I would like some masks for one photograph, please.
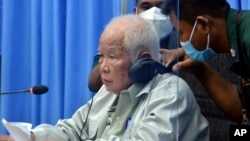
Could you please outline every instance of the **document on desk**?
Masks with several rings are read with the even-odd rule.
[[[8,131],[12,137],[15,141],[30,141],[30,133],[32,126],[32,124],[31,123],[21,122],[9,122],[4,119],[2,119],[2,123]]]

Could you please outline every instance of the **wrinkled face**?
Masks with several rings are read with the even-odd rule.
[[[130,80],[128,75],[128,71],[131,65],[132,64],[127,52],[122,46],[123,46],[123,34],[119,34],[119,31],[110,29],[103,33],[100,39],[99,49],[100,53],[100,62],[99,60],[100,66],[100,72],[102,81],[108,91],[112,92],[119,95],[122,89],[123,90],[128,88],[131,84],[131,80]]]
[[[163,0],[138,0],[137,9],[137,14],[141,14],[140,13],[145,11],[155,6],[156,7],[160,8],[161,4],[165,1]]]

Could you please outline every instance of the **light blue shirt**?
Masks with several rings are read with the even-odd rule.
[[[74,141],[79,140],[81,135],[81,140],[114,141],[119,141],[123,140],[130,141],[192,141],[209,141],[209,132],[208,123],[201,113],[195,98],[190,88],[185,81],[175,75],[166,73],[162,75],[158,75],[145,85],[141,84],[134,84],[127,90],[122,91],[118,99],[118,96],[107,91],[104,85],[93,98],[93,103],[88,118],[86,118],[90,105],[90,101],[85,105],[78,109],[72,118],[59,121],[56,126],[46,125],[44,124],[37,127],[33,130],[37,140],[46,139],[53,139],[53,141]],[[83,130],[81,129],[86,120],[88,121]]]

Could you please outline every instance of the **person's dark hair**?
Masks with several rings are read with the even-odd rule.
[[[169,15],[170,11],[173,10],[176,16],[177,15],[178,15],[177,11],[178,7],[178,0],[165,0],[161,7],[161,12],[166,15]]]
[[[202,15],[209,15],[216,18],[226,18],[229,10],[230,6],[226,0],[165,0],[162,6],[162,13],[166,15],[168,15],[172,9],[173,10],[174,10],[175,15],[181,20],[187,21],[189,23],[193,25],[195,21],[197,16]],[[178,12],[179,9],[179,14]]]

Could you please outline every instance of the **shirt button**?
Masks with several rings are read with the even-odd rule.
[[[235,57],[236,54],[234,49],[230,49],[231,55],[233,57]]]

